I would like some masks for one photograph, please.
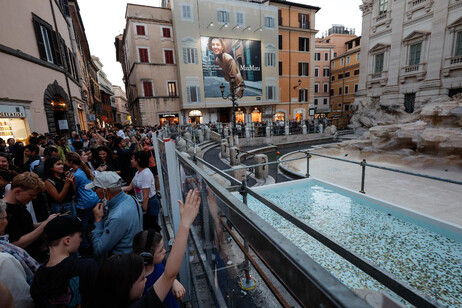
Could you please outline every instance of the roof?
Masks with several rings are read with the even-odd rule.
[[[293,2],[282,0],[271,0],[268,2],[273,3],[284,4],[286,5],[309,9],[316,10],[317,13],[321,8],[319,7],[303,4]]]

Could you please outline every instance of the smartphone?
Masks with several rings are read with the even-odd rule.
[[[73,167],[72,169],[71,167],[69,170],[69,173],[73,173],[74,171]]]

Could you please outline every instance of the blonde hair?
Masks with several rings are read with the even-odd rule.
[[[41,192],[45,190],[45,185],[38,175],[32,172],[25,172],[23,173],[18,175],[13,178],[11,185],[11,189],[17,188],[17,187],[21,188],[25,190],[36,190],[37,192]]]

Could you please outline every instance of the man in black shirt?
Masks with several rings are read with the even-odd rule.
[[[6,194],[3,200],[7,205],[6,209],[8,222],[5,233],[9,235],[9,242],[24,249],[35,259],[39,262],[45,261],[46,253],[46,249],[39,239],[45,226],[52,218],[56,217],[56,214],[51,215],[44,221],[40,223],[34,224],[31,215],[25,205],[36,198],[38,193],[44,190],[44,184],[37,174],[30,172],[25,172],[16,176],[11,183],[11,188]]]

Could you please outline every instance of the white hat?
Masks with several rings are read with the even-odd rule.
[[[122,187],[123,183],[123,181],[121,177],[115,172],[111,171],[105,171],[97,174],[94,179],[92,183],[87,184],[84,188],[88,190],[96,187],[103,188],[118,188]]]

